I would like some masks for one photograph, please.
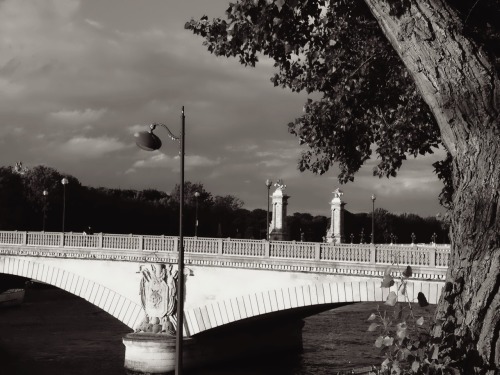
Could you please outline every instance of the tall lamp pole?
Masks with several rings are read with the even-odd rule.
[[[162,144],[160,138],[153,133],[156,127],[160,126],[166,129],[170,138],[174,141],[180,142],[180,193],[179,226],[179,241],[178,264],[177,299],[177,318],[176,341],[175,375],[182,375],[183,345],[183,329],[184,293],[184,247],[183,224],[184,192],[184,185],[185,134],[185,114],[183,105],[181,117],[181,134],[179,138],[175,136],[166,125],[160,123],[150,124],[150,132],[139,132],[134,134],[137,146],[147,151],[151,151],[158,150]]]
[[[46,212],[47,201],[48,191],[49,190],[43,190],[42,195],[43,193],[43,216],[42,231],[45,231]]]
[[[69,182],[67,178],[65,176],[61,181],[61,182],[63,186],[63,203],[62,222],[62,231],[64,234],[65,230],[65,220],[66,202],[66,186]]]
[[[374,212],[374,207],[376,198],[375,194],[372,194],[371,198],[372,202],[372,234],[371,243],[373,244],[375,243],[374,239],[375,237]]]
[[[195,192],[194,195],[196,199],[196,203],[195,220],[195,237],[197,237],[198,229],[198,199],[200,195],[200,193],[199,192]]]
[[[267,194],[267,209],[266,224],[267,234],[266,238],[268,242],[270,239],[269,227],[269,223],[270,203],[270,188],[272,185],[272,181],[269,179],[266,180]]]

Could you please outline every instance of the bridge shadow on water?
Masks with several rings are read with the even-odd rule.
[[[102,310],[80,298],[53,287],[39,286],[27,289],[24,303],[18,307],[0,309],[0,352],[1,374],[12,375],[123,375],[124,351],[121,337],[130,332],[129,328]],[[250,355],[238,360],[187,372],[191,375],[302,375],[308,374],[321,375],[331,374],[337,371],[375,364],[379,364],[382,360],[378,349],[372,346],[377,333],[367,332],[367,318],[378,303],[359,303],[328,310],[306,318],[302,332],[303,350],[278,352],[269,350],[268,355],[254,356]],[[272,325],[283,319],[291,319],[289,315],[276,314],[258,328],[266,330],[266,324]],[[252,334],[254,327],[251,321],[237,328],[244,334]],[[418,312],[432,315],[434,306]],[[300,312],[304,317],[311,314],[312,310],[305,309]],[[245,346],[236,339],[234,347]],[[222,329],[234,331],[234,327],[229,326]],[[205,337],[211,335],[207,330]]]

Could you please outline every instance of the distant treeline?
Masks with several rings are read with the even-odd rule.
[[[83,186],[75,177],[62,174],[51,167],[39,166],[28,169],[16,164],[16,167],[0,167],[0,230],[61,231],[63,207],[65,203],[65,231],[82,232],[90,229],[95,232],[164,235],[177,235],[179,228],[179,185],[175,186],[171,193],[150,189],[141,190],[98,188]],[[195,232],[196,212],[198,212],[198,236],[261,239],[266,238],[266,210],[261,209],[247,210],[240,199],[231,195],[215,196],[205,190],[202,183],[185,182],[184,230],[185,236],[193,236]],[[437,243],[447,242],[447,227],[434,217],[424,218],[412,214],[394,215],[380,208],[375,211],[375,239],[376,243],[391,242],[391,234],[394,242],[410,243],[413,232],[417,242],[431,242],[434,232]],[[291,239],[318,242],[322,241],[329,226],[329,218],[301,213],[286,217]],[[345,242],[355,242],[370,242],[371,224],[371,213],[353,214],[345,211]],[[64,189],[61,181],[64,177],[68,179],[68,183]]]

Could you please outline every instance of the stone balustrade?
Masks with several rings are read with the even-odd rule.
[[[186,254],[216,255],[224,257],[249,257],[254,258],[336,262],[345,262],[361,264],[388,264],[395,263],[415,266],[445,268],[449,266],[450,249],[449,245],[427,245],[413,244],[409,245],[367,244],[342,244],[284,241],[248,240],[244,239],[192,237],[184,237],[184,249]],[[177,251],[179,243],[179,238],[174,236],[152,236],[113,234],[98,234],[42,232],[0,231],[0,245],[52,248],[75,250],[73,249],[103,250],[123,253],[128,251],[148,253],[155,255],[159,253],[173,253]]]

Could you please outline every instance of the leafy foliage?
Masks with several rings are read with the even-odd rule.
[[[186,23],[186,28],[205,38],[205,44],[210,52],[220,56],[237,57],[242,64],[255,66],[260,55],[270,57],[278,71],[270,80],[276,85],[296,91],[305,91],[321,98],[314,100],[309,98],[304,107],[304,114],[289,125],[289,131],[298,137],[300,143],[308,146],[299,163],[299,169],[322,174],[337,162],[340,169],[339,179],[342,183],[354,179],[354,174],[371,155],[374,150],[381,160],[373,172],[379,176],[394,176],[408,155],[416,156],[429,153],[441,144],[439,131],[432,115],[420,97],[400,60],[381,32],[378,25],[363,2],[344,1],[304,0],[273,1],[242,0],[228,6],[226,13],[227,19],[217,18],[210,22],[207,17]]]
[[[439,340],[441,336],[442,323],[437,321],[432,325],[422,316],[416,317],[410,300],[407,291],[407,284],[413,273],[411,266],[407,266],[405,270],[400,273],[400,281],[396,291],[390,291],[384,305],[391,307],[392,311],[387,309],[383,310],[378,306],[376,313],[372,313],[367,320],[370,324],[367,332],[378,332],[374,343],[375,347],[380,348],[385,356],[379,373],[386,375],[413,374],[455,374],[454,362],[450,356],[439,352]],[[388,267],[384,274],[381,288],[390,288],[396,283],[391,272],[394,265]],[[429,305],[424,294],[419,292],[417,297],[418,305],[423,308]],[[404,298],[402,302],[398,301],[400,297]]]

